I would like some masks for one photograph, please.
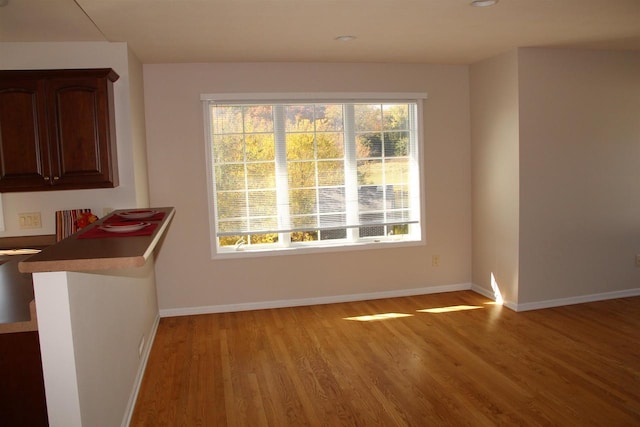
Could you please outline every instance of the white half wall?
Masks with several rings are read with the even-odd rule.
[[[46,396],[50,425],[54,427],[105,426],[127,425],[133,406],[157,323],[158,317],[154,279],[153,256],[144,267],[95,273],[59,272],[33,274]]]

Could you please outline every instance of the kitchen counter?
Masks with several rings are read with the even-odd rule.
[[[48,247],[38,254],[29,257],[19,262],[19,271],[25,273],[51,272],[62,271],[92,271],[140,267],[144,265],[163,235],[176,210],[172,207],[163,207],[161,208],[149,208],[164,213],[164,217],[150,236],[122,236],[114,233],[113,237],[89,238],[77,238],[82,234],[105,223],[120,212],[125,212],[131,210],[117,210],[52,246]]]

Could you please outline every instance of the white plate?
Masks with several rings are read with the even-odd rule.
[[[37,249],[28,249],[24,248],[26,249],[16,249],[0,250],[0,255],[16,255],[35,254],[41,252],[41,250]]]
[[[142,229],[150,225],[150,223],[144,222],[138,222],[136,223],[130,223],[122,224],[118,223],[101,225],[99,228],[103,230],[108,232],[119,233],[124,233],[137,231]]]
[[[131,211],[121,212],[117,213],[117,215],[123,218],[128,219],[143,219],[151,217],[158,213],[160,211],[150,210],[134,210],[136,211]]]

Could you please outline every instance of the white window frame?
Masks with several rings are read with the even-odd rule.
[[[423,117],[423,101],[427,99],[427,92],[406,92],[383,93],[374,92],[356,93],[330,92],[332,93],[231,93],[201,94],[200,98],[203,108],[205,140],[205,156],[207,168],[207,193],[209,221],[209,231],[212,259],[263,256],[349,250],[374,249],[422,245],[426,243],[424,172],[424,140]],[[418,163],[418,175],[417,179],[419,190],[419,202],[414,200],[419,208],[419,235],[402,235],[395,238],[378,236],[366,237],[352,236],[359,230],[351,228],[347,229],[347,239],[300,242],[290,245],[283,246],[281,242],[289,242],[290,233],[280,233],[278,244],[251,245],[251,250],[244,250],[243,246],[220,250],[216,233],[216,206],[213,175],[213,150],[210,107],[210,102],[223,103],[283,103],[287,102],[298,103],[375,103],[412,102],[416,103],[417,135],[411,149]],[[357,184],[353,185],[346,183],[345,190],[351,187],[357,188]],[[350,156],[349,150],[345,150],[345,157]],[[352,153],[355,162],[355,152]],[[357,238],[354,242],[353,237]]]

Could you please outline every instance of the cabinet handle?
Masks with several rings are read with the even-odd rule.
[[[55,181],[59,180],[59,177],[55,176],[53,178],[54,182]]]
[[[45,176],[44,179],[45,181],[49,181],[50,179],[50,177],[49,176]]]

